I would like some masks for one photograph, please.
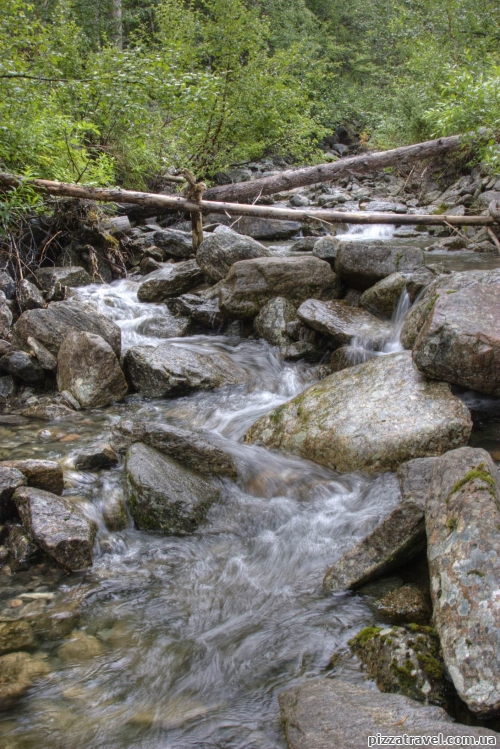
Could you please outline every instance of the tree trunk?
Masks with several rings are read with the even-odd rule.
[[[122,12],[122,0],[112,0],[112,13],[113,19],[115,46],[120,50],[124,49],[123,48],[123,35]]]
[[[206,200],[249,202],[257,197],[321,182],[328,182],[340,177],[349,176],[353,171],[358,172],[376,171],[389,166],[396,166],[458,150],[461,146],[461,138],[457,135],[376,153],[365,153],[361,155],[342,159],[332,163],[286,171],[277,175],[252,181],[210,188],[203,194]]]

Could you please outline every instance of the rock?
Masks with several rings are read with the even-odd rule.
[[[237,477],[237,471],[232,457],[220,447],[214,444],[215,435],[208,431],[202,430],[192,431],[171,425],[148,421],[121,421],[116,434],[120,447],[128,447],[135,442],[141,442],[172,457],[189,468],[203,474],[228,477],[235,481]]]
[[[95,444],[77,452],[74,458],[74,467],[78,470],[92,470],[111,466],[117,464],[118,460],[118,456],[110,444],[104,442]]]
[[[254,329],[259,336],[263,338],[272,345],[286,345],[290,343],[290,339],[286,332],[286,328],[287,324],[296,320],[296,309],[294,305],[286,299],[282,297],[276,297],[265,304],[260,311],[258,315],[254,320]]]
[[[33,656],[23,652],[17,652],[6,655],[0,657],[0,710],[8,710],[21,698],[34,683],[38,679],[49,674],[49,668],[44,656]]]
[[[204,274],[195,259],[173,264],[151,274],[140,284],[137,295],[140,302],[161,302],[189,291],[202,283],[204,279]]]
[[[308,361],[316,361],[321,358],[321,354],[316,349],[314,345],[306,341],[299,341],[293,342],[281,346],[280,353],[284,360],[293,361],[307,360]]]
[[[81,631],[77,631],[72,633],[69,639],[61,645],[58,651],[58,656],[67,663],[82,663],[104,654],[104,644],[94,636]]]
[[[33,649],[36,645],[36,641],[31,627],[29,623],[25,621],[19,620],[20,621],[0,622],[0,655],[16,651]]]
[[[14,500],[24,527],[39,547],[66,569],[74,571],[85,569],[91,566],[93,557],[93,545],[97,528],[94,522],[87,519],[76,505],[66,498],[42,490],[29,487],[23,487],[16,490]]]
[[[62,420],[75,417],[75,411],[60,403],[53,403],[38,403],[23,410],[22,415],[29,418],[33,418],[48,421],[53,421]]]
[[[291,206],[296,207],[308,207],[311,203],[310,199],[304,195],[300,194],[296,194],[291,197],[289,202]]]
[[[166,301],[166,305],[173,314],[178,315],[184,315],[196,323],[213,330],[219,330],[224,323],[225,319],[220,310],[217,297],[208,299],[202,297],[194,294],[186,294]],[[213,286],[210,291],[217,288]]]
[[[275,219],[271,219],[252,217],[242,217],[233,222],[235,230],[240,234],[249,236],[255,239],[266,240],[282,240],[291,238],[297,235],[301,228],[301,223],[293,221],[286,221]]]
[[[483,717],[492,717],[500,713],[500,663],[496,657],[500,619],[498,583],[500,572],[500,551],[498,531],[500,520],[498,473],[495,465],[485,450],[465,447],[447,453],[435,462],[425,511],[428,542],[428,555],[435,626],[441,641],[445,664],[460,697],[473,712]]]
[[[16,387],[14,378],[11,376],[0,376],[0,405],[4,405],[7,399],[14,395]]]
[[[62,286],[74,288],[88,285],[92,283],[92,279],[83,267],[75,266],[71,267],[48,267],[40,268],[34,272],[41,289],[48,292],[52,290],[58,283]]]
[[[366,203],[363,207],[366,212],[382,212],[399,213],[403,214],[407,213],[407,208],[405,204],[399,203],[389,202],[391,201],[374,200]]]
[[[14,469],[22,473],[25,477],[29,486],[57,494],[62,494],[64,489],[64,482],[62,469],[58,462],[49,460],[33,459],[18,459],[0,462],[0,468],[10,469]]]
[[[376,603],[375,607],[378,617],[396,624],[407,623],[414,623],[424,625],[428,623],[432,614],[432,609],[429,597],[423,590],[416,585],[408,584],[401,587],[380,598]]]
[[[342,472],[361,470],[370,473],[394,470],[402,463],[412,458],[437,455],[468,442],[472,425],[469,411],[461,400],[452,395],[448,384],[425,380],[414,368],[408,351],[372,359],[362,364],[336,373],[307,389],[300,395],[259,419],[248,432],[244,441],[287,451]]]
[[[0,357],[4,356],[6,354],[12,350],[12,345],[8,341],[0,339]]]
[[[9,551],[10,556],[9,560],[11,569],[15,571],[26,569],[40,557],[41,553],[40,549],[37,545],[21,526],[13,526],[10,531],[7,543],[7,547]]]
[[[0,372],[14,377],[32,385],[41,385],[45,380],[45,375],[44,371],[40,366],[35,357],[30,356],[28,353],[18,350],[12,350],[0,359]]]
[[[275,297],[283,297],[297,305],[310,298],[333,299],[338,298],[342,295],[343,287],[327,263],[314,257],[299,256],[297,257],[279,257],[259,258],[235,263],[220,288],[219,297],[221,310],[229,316],[242,319],[255,317],[266,302]]]
[[[189,258],[195,254],[192,245],[192,236],[190,232],[181,231],[168,228],[160,231],[155,231],[153,235],[154,245],[164,250],[167,255],[180,258]]]
[[[19,282],[17,290],[17,299],[19,308],[23,313],[25,310],[40,309],[45,308],[46,304],[44,298],[39,289],[33,284],[26,279],[24,279]]]
[[[414,303],[421,292],[435,280],[438,273],[428,267],[424,267],[416,271],[409,276],[406,281],[406,289],[409,295],[411,303]]]
[[[439,294],[414,344],[413,360],[419,371],[430,377],[442,380],[494,396],[500,396],[500,283],[488,285],[477,284],[471,288],[463,289],[450,294]]]
[[[0,464],[0,524],[16,516],[16,511],[14,503],[12,501],[12,497],[16,489],[27,484],[26,477],[18,469],[6,467]]]
[[[160,338],[176,338],[185,336],[189,334],[191,325],[190,319],[186,317],[177,317],[165,315],[146,319],[137,327],[137,332],[143,335]]]
[[[339,245],[340,245],[340,240],[333,236],[326,236],[317,240],[314,246],[313,255],[318,258],[329,262],[333,269],[335,265],[335,261]]]
[[[345,241],[339,243],[335,264],[335,269],[341,280],[351,287],[364,291],[379,281],[396,272],[405,273],[412,272],[424,265],[424,253],[420,248],[386,244],[388,242],[378,241],[365,242],[359,241],[355,242]]]
[[[400,273],[394,273],[380,281],[362,294],[360,301],[361,306],[374,314],[390,319],[396,310],[402,293],[406,287],[406,279],[404,275]]]
[[[193,532],[204,518],[211,505],[219,498],[220,492],[211,482],[197,473],[182,466],[173,459],[146,445],[135,443],[127,453],[125,468],[125,478],[126,494],[131,514],[138,528],[146,530],[158,530],[164,533],[182,535]]]
[[[371,357],[365,348],[352,346],[341,346],[332,353],[330,361],[330,373],[334,373],[359,364],[362,363]]]
[[[206,235],[196,254],[198,264],[207,277],[216,282],[223,280],[227,275],[232,265],[238,261],[267,256],[271,256],[271,252],[258,242],[251,238],[231,231],[210,234]]]
[[[139,270],[142,275],[148,275],[165,267],[169,267],[166,264],[148,255],[141,260],[139,267]]]
[[[425,526],[423,509],[413,502],[407,501],[401,503],[369,534],[359,543],[344,555],[327,571],[323,583],[325,590],[334,591],[357,589],[370,582],[407,563],[425,548]]]
[[[100,336],[91,333],[72,331],[65,338],[60,347],[58,356],[57,382],[59,391],[69,391],[83,408],[92,408],[103,407],[123,399],[129,389],[115,353],[106,341]]]
[[[437,458],[433,457],[427,458],[417,458],[406,462],[400,465],[397,471],[397,476],[399,483],[401,494],[404,501],[412,501],[424,510],[429,490],[432,473]]]
[[[314,329],[329,336],[334,342],[340,345],[349,344],[354,337],[366,342],[375,350],[380,350],[387,341],[392,337],[393,331],[391,326],[361,308],[355,308],[348,305],[343,301],[321,301],[313,299],[309,299],[301,305],[297,311],[298,318]]]
[[[405,745],[409,741],[405,736],[415,737],[430,736],[429,744],[444,749],[445,743],[439,743],[440,734],[446,737],[457,736],[464,737],[473,736],[479,744],[479,737],[491,737],[492,746],[499,735],[486,728],[458,724],[440,707],[423,705],[410,698],[397,694],[383,694],[368,686],[356,684],[338,679],[320,678],[306,680],[278,695],[280,708],[288,749],[362,749],[371,738],[375,747],[378,736],[397,736],[399,745]]]
[[[134,388],[144,396],[155,397],[176,396],[185,394],[195,389],[212,389],[228,385],[241,384],[247,380],[247,374],[223,354],[203,354],[172,344],[165,343],[157,346],[135,346],[126,353],[125,363],[129,378]]]
[[[112,492],[108,492],[104,500],[104,504],[102,508],[102,512],[104,521],[108,530],[112,532],[117,532],[126,528],[129,524],[129,519],[127,511],[121,491],[116,490]]]
[[[319,241],[317,237],[313,236],[306,236],[294,241],[290,248],[290,252],[312,252],[316,243]]]
[[[60,346],[67,335],[72,330],[91,333],[101,336],[111,347],[119,358],[121,347],[121,332],[119,327],[113,322],[96,310],[92,305],[74,301],[52,302],[45,310],[30,310],[23,313],[14,326],[12,339],[13,345],[26,351],[29,351],[28,337],[32,337],[44,345],[56,357]]]
[[[11,276],[2,270],[0,273],[0,291],[4,294],[5,298],[11,300],[15,298],[15,283]]]
[[[446,677],[440,649],[439,640],[434,630],[429,627],[414,625],[407,628],[399,627],[388,628],[370,627],[363,630],[348,642],[351,650],[365,664],[368,676],[376,681],[378,688],[385,693],[398,693],[425,704],[437,705],[449,710],[453,701],[453,689]]]
[[[13,318],[4,293],[0,290],[0,338],[4,339],[9,337]]]
[[[46,371],[54,371],[57,367],[57,359],[50,353],[46,347],[34,338],[28,335],[27,343],[33,353],[42,369]]]

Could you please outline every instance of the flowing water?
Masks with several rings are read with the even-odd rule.
[[[94,638],[95,656],[72,661],[61,657],[60,641],[44,642],[52,674],[34,688],[17,708],[0,720],[0,745],[13,749],[269,749],[285,747],[276,695],[293,684],[326,671],[333,656],[346,650],[347,639],[375,619],[365,598],[348,593],[325,595],[321,585],[326,568],[389,513],[397,501],[397,483],[392,473],[371,479],[358,475],[340,475],[312,463],[242,444],[242,437],[255,418],[302,391],[316,380],[316,368],[303,364],[288,364],[278,358],[276,349],[263,342],[217,335],[175,339],[174,344],[206,352],[222,351],[248,372],[248,384],[169,400],[145,399],[133,394],[123,403],[107,409],[87,412],[68,422],[49,424],[24,420],[2,426],[1,457],[46,457],[64,461],[68,494],[99,522],[95,566],[84,575],[69,575],[52,586],[42,579],[32,579],[27,589],[54,592],[57,599],[80,601],[79,629]],[[76,449],[105,437],[120,419],[137,417],[183,426],[208,429],[233,455],[239,467],[239,482],[222,481],[222,496],[196,534],[182,538],[135,531],[131,523],[122,533],[108,533],[100,512],[108,497],[121,493],[122,468],[82,473],[72,468],[72,455]],[[124,350],[138,343],[158,344],[160,340],[136,332],[142,321],[165,311],[163,306],[137,302],[137,281],[128,280],[79,290],[78,295],[96,305],[122,328]],[[479,414],[491,413],[491,400],[465,394]],[[399,345],[397,329],[408,303],[404,298],[396,317],[392,351]],[[354,661],[344,665],[349,678],[363,678]],[[494,443],[499,436],[487,419],[487,439]],[[5,593],[0,602],[0,618],[9,616]],[[22,588],[12,575],[10,595]]]

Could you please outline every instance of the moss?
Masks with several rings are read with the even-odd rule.
[[[404,694],[413,695],[418,688],[418,684],[417,677],[414,672],[414,666],[411,660],[409,658],[402,667],[396,664],[391,664],[391,669],[395,676],[396,676]]]
[[[447,289],[445,293],[448,295],[455,293],[457,293],[458,289],[449,289],[448,291]]]
[[[485,576],[486,575],[482,572],[478,570],[475,569],[468,572],[467,575],[475,575],[481,578],[484,578]]]
[[[452,495],[459,491],[463,486],[472,481],[477,479],[477,480],[482,481],[487,484],[489,493],[496,499],[496,482],[492,475],[486,470],[487,468],[486,464],[480,463],[478,467],[470,471],[455,484],[448,496],[446,500],[448,502]]]
[[[422,669],[428,677],[434,680],[438,680],[444,678],[444,670],[443,666],[438,659],[429,653],[417,653],[417,659]]]
[[[452,517],[447,521],[446,526],[450,533],[457,529],[458,523],[458,521],[456,517]]]
[[[270,420],[275,424],[278,424],[282,413],[285,407],[285,404],[276,409],[270,416]]]
[[[437,632],[435,628],[428,626],[411,623],[407,627],[411,632],[418,633],[427,634],[433,636],[437,636]]]
[[[439,298],[439,294],[436,293],[429,299],[425,307],[425,311],[428,312],[432,310],[435,303],[438,298]]]
[[[382,627],[367,627],[362,630],[356,635],[350,639],[348,643],[350,647],[354,648],[359,647],[363,647],[381,631]]]

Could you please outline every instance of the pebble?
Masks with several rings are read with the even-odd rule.
[[[17,608],[23,605],[23,601],[21,599],[17,598],[13,599],[12,598],[9,602],[9,606],[12,608]]]
[[[80,439],[80,435],[76,434],[68,434],[58,440],[61,442],[66,442],[75,441]]]

